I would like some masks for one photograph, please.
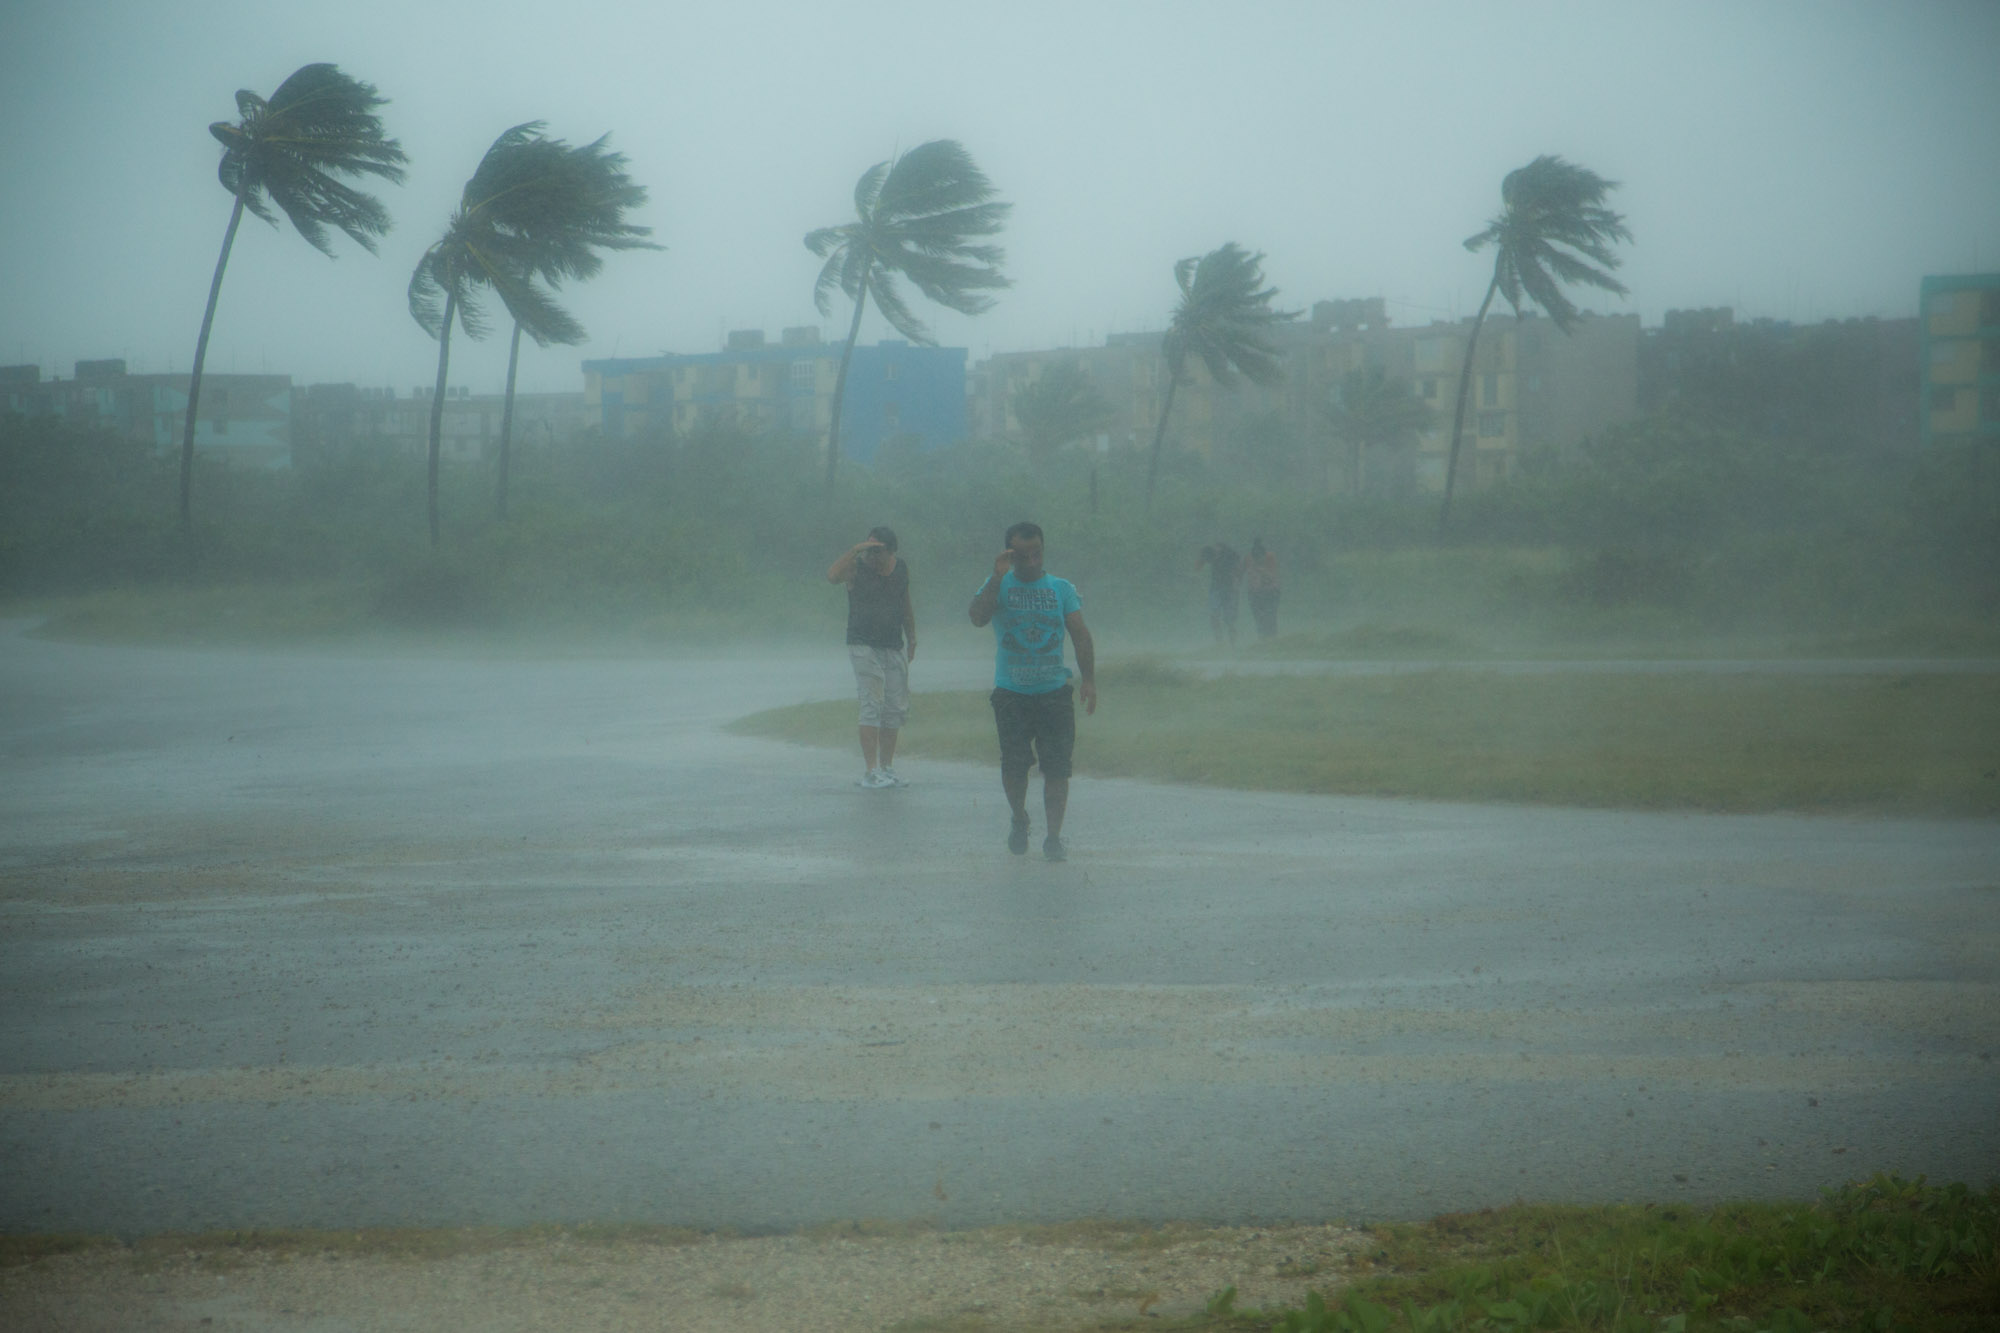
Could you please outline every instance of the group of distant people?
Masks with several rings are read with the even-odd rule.
[[[1276,637],[1281,575],[1276,555],[1266,545],[1261,535],[1254,539],[1247,559],[1223,541],[1201,547],[1196,571],[1206,568],[1209,574],[1208,606],[1212,633],[1217,644],[1234,646],[1239,615],[1239,590],[1246,593],[1259,639]]]
[[[995,681],[990,697],[998,741],[1002,786],[1011,812],[1006,847],[1016,856],[1028,852],[1031,824],[1027,803],[1030,768],[1043,773],[1044,858],[1057,863],[1068,857],[1062,837],[1076,733],[1075,700],[1081,697],[1086,714],[1094,713],[1097,701],[1094,645],[1075,586],[1044,569],[1044,534],[1037,524],[1021,521],[1008,528],[990,574],[974,595],[967,611],[974,627],[993,626],[996,645]],[[880,525],[833,561],[825,577],[848,590],[847,642],[859,701],[858,739],[866,770],[856,784],[870,790],[908,786],[893,768],[898,737],[909,712],[909,666],[918,648],[908,563],[899,556],[895,531]],[[1210,624],[1218,644],[1235,645],[1239,590],[1246,591],[1259,638],[1276,636],[1280,578],[1277,559],[1259,536],[1246,559],[1223,541],[1202,547],[1197,568],[1208,570]],[[1065,641],[1074,643],[1075,672],[1065,664]]]

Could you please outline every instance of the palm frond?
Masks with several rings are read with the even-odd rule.
[[[1177,261],[1173,274],[1183,296],[1173,316],[1165,346],[1171,375],[1179,379],[1189,354],[1198,358],[1218,385],[1233,387],[1238,372],[1260,385],[1277,384],[1284,376],[1282,354],[1269,331],[1297,317],[1297,313],[1278,310],[1271,305],[1277,289],[1263,285],[1262,253],[1252,254],[1232,241],[1203,256]]]
[[[1518,316],[1528,302],[1542,309],[1565,332],[1577,319],[1577,309],[1561,289],[1564,283],[1586,285],[1622,295],[1627,290],[1610,272],[1621,264],[1613,244],[1632,239],[1622,217],[1603,203],[1616,183],[1553,155],[1544,155],[1508,173],[1502,183],[1502,212],[1489,221],[1487,228],[1464,243],[1473,252],[1489,244],[1496,246],[1494,284]]]
[[[438,247],[434,246],[420,260],[412,274],[407,293],[408,306],[413,319],[435,340],[442,336],[446,291],[438,272]]]
[[[486,262],[481,265],[481,272],[510,315],[526,334],[540,346],[556,344],[574,345],[586,340],[587,335],[582,325],[562,307],[535,280],[531,270],[503,262]]]
[[[884,317],[896,330],[913,343],[924,346],[933,346],[935,342],[927,325],[910,310],[893,271],[880,271],[872,276],[869,286]]]
[[[608,150],[608,135],[577,148],[543,134],[543,122],[533,121],[510,127],[492,142],[462,191],[460,207],[426,260],[438,291],[452,291],[467,335],[478,338],[487,331],[480,291],[493,292],[524,332],[540,345],[581,343],[587,336],[583,326],[557,302],[551,289],[564,282],[592,277],[603,267],[598,249],[661,248],[646,239],[652,229],[626,221],[626,210],[644,202],[647,192],[625,174],[623,156]],[[417,279],[413,277],[412,314],[428,328],[441,321],[442,297],[419,304]]]
[[[211,124],[210,131],[225,148],[217,178],[254,215],[274,225],[281,210],[308,243],[331,256],[330,230],[338,229],[369,251],[390,226],[390,216],[379,200],[344,183],[340,178],[373,176],[400,183],[406,157],[396,140],[387,138],[375,109],[385,103],[372,86],[351,78],[329,63],[303,66],[281,84],[268,101],[245,89],[236,94],[239,122]]]
[[[989,293],[1011,285],[1000,269],[1005,254],[1000,247],[982,242],[1002,230],[1011,205],[993,200],[994,188],[957,141],[936,139],[869,168],[855,185],[856,220],[808,232],[805,247],[825,261],[815,282],[814,303],[822,314],[831,314],[831,295],[836,286],[850,299],[858,299],[864,286],[876,295],[884,317],[911,341],[929,343],[929,329],[908,306],[894,277],[907,278],[928,300],[965,314],[981,314],[994,304]]]

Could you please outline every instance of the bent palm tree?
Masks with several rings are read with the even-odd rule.
[[[240,121],[212,123],[209,131],[225,148],[217,176],[235,200],[210,288],[192,365],[180,462],[179,521],[184,537],[191,532],[191,475],[198,404],[206,352],[226,266],[245,210],[277,227],[276,205],[307,242],[333,258],[329,228],[338,228],[370,253],[392,222],[379,200],[344,183],[339,177],[377,176],[398,184],[406,157],[396,140],[386,137],[375,108],[385,103],[372,86],[341,73],[333,64],[304,65],[283,82],[268,101],[245,89],[236,93]]]
[[[1577,309],[1560,288],[1562,283],[1580,283],[1621,295],[1628,290],[1609,273],[1622,262],[1610,248],[1613,242],[1631,240],[1621,215],[1604,206],[1604,199],[1617,184],[1556,156],[1542,155],[1502,179],[1503,209],[1484,230],[1463,242],[1474,253],[1490,244],[1497,246],[1492,280],[1477,313],[1468,342],[1458,388],[1439,526],[1442,531],[1448,518],[1478,337],[1495,292],[1505,296],[1518,319],[1525,301],[1541,308],[1565,334],[1577,319]]]
[[[1182,259],[1173,271],[1182,296],[1161,344],[1169,372],[1167,396],[1157,425],[1147,474],[1146,507],[1150,508],[1167,424],[1177,386],[1183,380],[1189,357],[1198,358],[1219,387],[1234,388],[1238,372],[1260,386],[1274,385],[1284,379],[1279,349],[1269,336],[1272,329],[1295,318],[1298,313],[1275,310],[1270,306],[1277,289],[1263,287],[1262,253],[1252,254],[1231,241],[1201,257]]]
[[[932,301],[970,316],[985,312],[994,301],[983,293],[1012,285],[999,271],[1002,249],[976,240],[998,234],[1012,205],[994,201],[995,190],[961,145],[951,139],[924,143],[891,160],[875,164],[856,182],[854,222],[813,230],[803,240],[809,251],[826,260],[815,283],[815,303],[822,315],[831,315],[830,295],[837,288],[854,301],[854,313],[836,377],[828,443],[827,482],[832,486],[838,461],[842,404],[849,366],[868,295],[873,294],[884,317],[905,337],[920,345],[935,345],[930,333],[905,302],[896,278],[905,277]]]
[[[624,155],[608,150],[608,135],[574,148],[559,140],[539,140],[562,151],[548,163],[568,177],[561,187],[527,191],[517,207],[504,208],[508,223],[538,248],[533,263],[536,274],[554,288],[567,279],[587,280],[602,270],[601,250],[662,249],[646,239],[652,229],[626,222],[626,211],[644,205],[648,191],[627,176]],[[506,519],[511,431],[520,341],[524,331],[540,345],[582,340],[582,328],[575,327],[576,339],[562,338],[544,326],[514,318],[499,439],[496,499],[498,519]],[[537,134],[541,124],[533,123],[507,133]]]
[[[451,334],[454,322],[472,339],[482,339],[490,329],[483,304],[485,291],[497,294],[511,317],[540,344],[581,342],[583,327],[559,305],[538,278],[557,263],[548,240],[552,220],[566,215],[576,177],[567,160],[568,146],[539,136],[540,122],[529,122],[506,131],[492,144],[462,191],[461,202],[442,237],[428,249],[415,267],[407,294],[411,315],[441,345],[428,429],[428,518],[432,547],[439,542],[438,482],[443,407],[446,393]]]

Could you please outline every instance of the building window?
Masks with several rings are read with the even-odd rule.
[[[892,430],[898,428],[900,424],[898,406],[895,402],[884,403],[884,426]]]
[[[1499,406],[1499,375],[1492,373],[1486,373],[1481,376],[1481,406],[1486,407]]]
[[[789,372],[790,385],[794,390],[809,391],[816,385],[816,363],[811,360],[798,360],[791,364]]]
[[[1929,396],[1929,409],[1934,414],[1949,414],[1956,410],[1957,390],[1952,387],[1932,387]]]
[[[1482,438],[1500,438],[1505,436],[1505,414],[1501,412],[1481,412],[1478,417],[1477,424],[1478,435]]]
[[[895,381],[898,377],[898,364],[892,361],[884,363],[884,378],[888,381]]]

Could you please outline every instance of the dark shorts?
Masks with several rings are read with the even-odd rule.
[[[1045,779],[1069,779],[1075,735],[1074,686],[1065,685],[1054,691],[1032,695],[996,688],[990,696],[996,720],[1003,776],[1025,776],[1030,766],[1039,766]]]

